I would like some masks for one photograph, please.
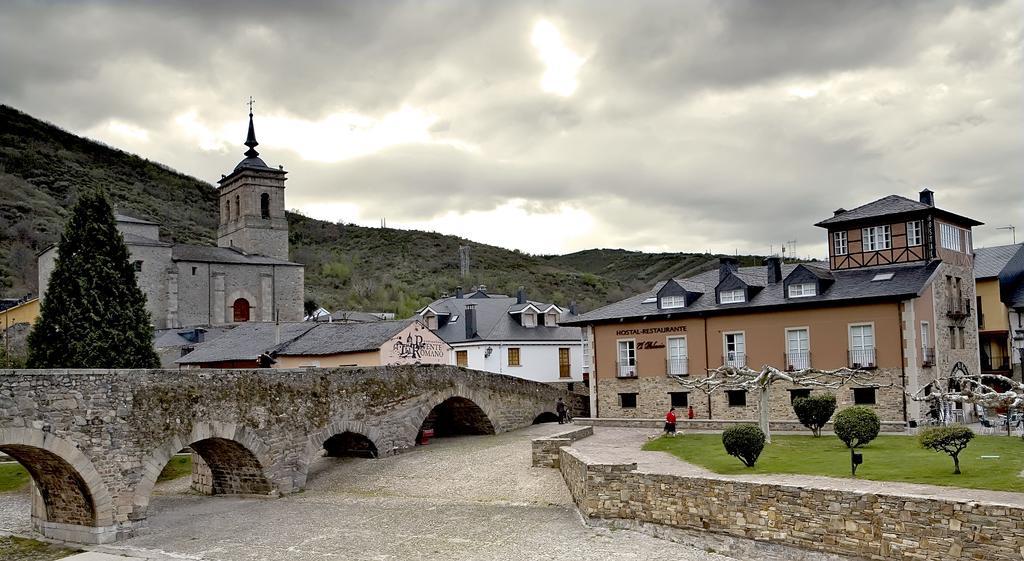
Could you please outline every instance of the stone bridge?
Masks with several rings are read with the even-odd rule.
[[[151,492],[162,469],[175,454],[187,447],[202,458],[193,485],[210,494],[278,496],[303,490],[311,460],[323,454],[389,455],[415,446],[421,430],[434,429],[435,435],[500,433],[552,418],[557,397],[566,397],[576,410],[584,406],[582,398],[557,387],[510,377],[449,366],[406,366],[396,367],[279,370],[0,370],[0,450],[24,465],[33,478],[32,526],[47,537],[83,543],[106,543],[144,532]]]

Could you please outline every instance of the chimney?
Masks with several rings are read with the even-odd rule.
[[[767,282],[770,284],[776,284],[782,280],[781,269],[781,259],[778,257],[768,257],[765,262],[767,266]]]
[[[569,304],[569,314],[572,315],[578,315],[578,311],[577,304],[575,300],[571,300]]]
[[[524,287],[520,286],[517,291],[516,297],[517,301],[517,304],[526,304],[526,295]]]
[[[476,313],[476,304],[467,304],[465,308],[464,315],[466,338],[469,339],[475,338],[477,334]]]
[[[455,298],[460,299],[464,297],[463,287],[461,286],[457,286],[456,289]]]
[[[484,293],[486,294],[487,290],[487,286],[483,284],[480,284],[477,288],[476,290],[479,292]]]
[[[720,265],[719,269],[720,273],[719,277],[721,282],[730,272],[734,272],[738,270],[738,259],[731,257],[720,257]]]
[[[846,212],[847,212],[846,209],[840,207],[839,209],[834,210],[834,216],[837,216]]]
[[[924,204],[933,207],[935,206],[934,199],[934,192],[926,188],[919,192],[919,201]]]

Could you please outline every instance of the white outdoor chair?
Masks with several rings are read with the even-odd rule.
[[[980,431],[981,434],[994,434],[994,425],[989,420],[985,418],[981,418],[980,421],[981,426]]]

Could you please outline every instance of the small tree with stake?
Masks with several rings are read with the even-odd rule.
[[[836,415],[833,426],[836,436],[847,445],[851,453],[851,473],[855,476],[858,463],[855,449],[863,446],[876,438],[880,431],[880,419],[874,411],[866,407],[856,406],[845,409]]]
[[[954,462],[954,474],[961,474],[958,456],[968,445],[975,435],[970,428],[960,425],[952,425],[943,427],[933,427],[926,429],[919,434],[919,441],[922,447],[950,455]]]
[[[821,430],[824,426],[830,420],[836,409],[836,397],[832,394],[823,394],[797,398],[793,402],[793,408],[801,424],[811,429],[813,436],[819,437]]]

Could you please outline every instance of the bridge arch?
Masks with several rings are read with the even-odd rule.
[[[175,436],[165,441],[149,454],[143,462],[143,476],[136,487],[133,499],[133,518],[144,518],[154,486],[160,473],[174,455],[184,448],[189,447],[198,454],[210,469],[210,494],[235,494],[268,495],[277,490],[266,469],[273,464],[268,446],[248,428],[230,423],[214,422],[196,423],[188,436]]]
[[[37,429],[19,428],[0,429],[0,451],[15,459],[29,472],[35,485],[35,493],[32,516],[34,528],[49,536],[51,528],[93,527],[112,527],[114,523],[114,503],[105,483],[89,458],[70,442],[54,435]]]
[[[307,445],[307,458],[311,461],[320,455],[325,449],[325,444],[333,438],[348,434],[352,439],[360,440],[355,437],[360,437],[373,447],[374,457],[390,454],[393,450],[386,445],[386,441],[378,428],[350,418],[337,419],[322,429],[310,435]]]
[[[412,430],[409,441],[415,442],[420,431],[433,428],[435,436],[441,437],[457,434],[495,434],[503,431],[503,427],[496,421],[498,417],[489,401],[481,396],[476,396],[474,391],[453,391],[437,393],[413,415]]]
[[[535,425],[545,423],[555,423],[559,421],[557,413],[550,411],[543,411],[534,418],[532,424]]]

